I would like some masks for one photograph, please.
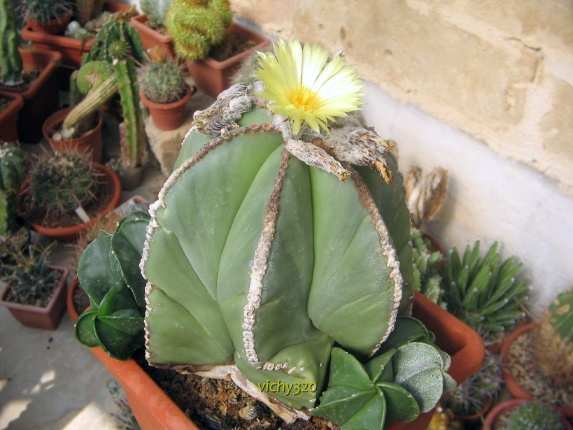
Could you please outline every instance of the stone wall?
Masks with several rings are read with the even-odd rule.
[[[409,165],[417,164],[428,170],[440,164],[451,172],[448,199],[438,218],[428,226],[447,246],[456,245],[461,248],[479,238],[488,246],[495,240],[501,241],[503,256],[515,255],[526,264],[526,274],[531,278],[540,309],[556,292],[573,285],[573,269],[570,260],[573,254],[573,56],[573,3],[569,0],[528,0],[508,2],[496,0],[230,0],[234,13],[244,23],[274,39],[291,37],[328,46],[332,53],[342,49],[368,83],[363,111],[367,123],[375,127],[382,136],[398,141],[402,171],[406,171]]]

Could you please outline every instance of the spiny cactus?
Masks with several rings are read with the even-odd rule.
[[[172,4],[172,0],[140,0],[140,7],[143,12],[148,18],[151,22],[160,25],[165,25],[166,16]]]
[[[0,82],[4,85],[9,86],[14,86],[19,85],[23,82],[21,74],[23,66],[22,59],[19,51],[20,37],[18,32],[16,14],[13,0],[0,0],[0,68],[1,78]]]
[[[232,22],[232,15],[229,0],[174,0],[167,15],[165,24],[174,41],[175,50],[181,58],[191,61],[199,60],[207,56],[211,47],[222,41]]]
[[[411,227],[411,238],[413,246],[414,278],[414,287],[433,302],[437,303],[446,309],[447,305],[442,299],[442,290],[443,268],[445,257],[438,251],[430,251],[430,241],[424,237],[419,229]]]
[[[61,18],[67,14],[72,10],[73,6],[70,1],[62,0],[22,0],[21,7],[26,17],[28,17],[38,21],[48,21]]]
[[[18,199],[20,188],[25,179],[27,172],[27,163],[24,152],[19,148],[5,142],[0,148],[0,237],[15,231],[17,228],[17,221]]]
[[[419,321],[408,317],[398,317],[394,331],[373,358],[363,365],[355,357],[339,348],[332,348],[328,388],[323,393],[319,406],[311,411],[312,415],[327,419],[339,425],[342,430],[364,429],[367,422],[370,428],[381,429],[394,422],[406,422],[415,419],[420,412],[427,412],[434,407],[444,392],[455,387],[456,383],[446,372],[450,365],[449,356],[445,355],[432,344],[432,336]]]
[[[516,277],[523,263],[516,263],[514,256],[502,261],[497,251],[498,243],[494,243],[483,258],[480,255],[480,241],[476,241],[473,247],[467,246],[462,260],[455,246],[446,259],[445,266],[446,275],[443,284],[444,293],[443,297],[449,311],[482,335],[486,340],[495,333],[507,332],[514,328],[523,316],[523,312],[519,309],[526,303],[530,289],[527,279],[517,280]]]
[[[130,357],[135,350],[143,345],[143,320],[145,309],[144,291],[146,283],[139,270],[139,264],[145,239],[146,227],[149,221],[149,215],[145,212],[134,212],[122,217],[112,235],[102,230],[99,237],[88,246],[80,258],[78,266],[78,277],[82,287],[90,297],[91,309],[84,312],[79,318],[75,326],[76,339],[88,347],[100,346],[112,357],[125,360]]]
[[[88,157],[72,152],[56,152],[47,153],[41,156],[35,164],[30,181],[30,194],[32,198],[32,204],[37,207],[44,208],[49,212],[60,214],[68,213],[81,206],[85,205],[94,199],[94,190],[97,183],[95,174]]]
[[[565,387],[573,385],[573,377],[571,370],[573,366],[573,288],[559,294],[549,307],[548,313],[541,323],[541,331],[534,344],[535,355],[540,369],[556,386]]]
[[[138,70],[140,88],[148,99],[157,103],[171,103],[176,101],[185,95],[187,88],[184,71],[182,67],[175,59],[165,58],[158,61],[149,60]]]
[[[560,430],[565,429],[558,412],[552,406],[539,402],[529,402],[518,406],[511,412],[507,424],[507,430]]]
[[[80,25],[83,27],[86,23],[95,18],[102,12],[104,3],[103,0],[75,0],[76,4],[76,18]]]

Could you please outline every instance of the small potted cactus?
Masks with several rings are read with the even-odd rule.
[[[21,186],[25,179],[27,174],[27,160],[23,151],[19,148],[9,143],[5,143],[0,148],[0,260],[10,255],[12,251],[22,249],[30,242],[30,235],[29,230],[23,224],[18,216],[18,197]]]
[[[23,216],[38,233],[61,240],[73,240],[100,217],[108,213],[118,205],[121,194],[121,188],[116,174],[106,167],[90,161],[88,155],[71,152],[50,152],[43,153],[37,160],[29,178],[25,183],[20,205]]]
[[[63,34],[66,27],[71,20],[73,15],[73,3],[68,0],[22,0],[21,7],[26,23],[36,32],[57,35]]]
[[[233,16],[228,0],[174,0],[167,14],[165,24],[174,41],[176,55],[185,61],[190,74],[193,78],[198,89],[214,98],[222,91],[230,86],[232,76],[240,66],[242,62],[257,50],[264,48],[270,42],[267,38],[255,33],[233,21]]]
[[[0,297],[0,305],[6,307],[17,320],[23,325],[30,327],[52,330],[56,329],[66,308],[66,301],[67,269],[48,265],[49,254],[55,243],[41,250],[37,244],[30,245],[24,250],[14,250],[11,254],[10,262],[3,262],[0,274],[0,279],[7,285]]]
[[[510,335],[502,347],[502,355],[504,359],[504,376],[507,387],[514,397],[540,401],[552,404],[567,417],[573,417],[573,379],[571,370],[573,366],[573,313],[571,309],[573,305],[573,288],[559,293],[548,308],[547,312],[541,320],[521,326]]]
[[[175,130],[184,122],[186,115],[186,106],[192,95],[192,91],[185,81],[185,72],[181,65],[174,59],[165,57],[156,46],[149,51],[149,60],[139,68],[138,73],[141,99],[148,109],[157,128],[161,130]]]
[[[521,399],[511,399],[500,403],[493,408],[486,418],[484,428],[484,430],[569,430],[572,428],[568,421],[563,417],[551,406],[545,403]]]

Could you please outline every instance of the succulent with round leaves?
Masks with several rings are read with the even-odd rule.
[[[13,0],[0,0],[0,69],[1,83],[6,86],[14,86],[19,85],[23,82],[21,74],[23,67],[21,55],[19,51],[20,41],[20,36],[18,30],[16,14]]]
[[[515,279],[522,267],[522,263],[516,263],[514,256],[502,261],[497,251],[498,243],[496,242],[491,246],[484,257],[480,257],[480,241],[476,241],[473,247],[467,246],[461,259],[455,246],[446,258],[445,265],[445,275],[443,285],[443,298],[447,305],[447,310],[482,335],[486,341],[497,334],[507,332],[514,328],[523,317],[522,306],[526,303],[530,289],[528,281],[524,279]]]
[[[232,22],[232,15],[229,0],[174,0],[166,16],[165,24],[174,41],[174,46],[177,53],[182,59],[193,61],[200,60],[207,56],[212,47],[223,41],[224,37]]]
[[[33,206],[57,214],[63,214],[71,212],[77,208],[85,205],[95,198],[94,193],[97,182],[97,174],[89,160],[89,156],[70,152],[47,152],[39,157],[34,166],[30,180],[29,192]]]
[[[0,148],[0,238],[15,231],[18,226],[17,222],[18,198],[21,186],[26,177],[27,171],[27,161],[24,152],[19,148],[6,142]]]
[[[556,387],[567,387],[573,385],[573,377],[571,370],[573,366],[573,289],[569,289],[559,294],[550,305],[546,316],[542,319],[540,333],[536,338],[534,345],[534,350],[538,365],[543,374],[550,378],[553,383]]]
[[[558,412],[550,405],[539,402],[528,402],[517,406],[510,414],[507,423],[507,430],[561,430],[565,429]]]
[[[148,99],[156,103],[172,103],[182,98],[186,93],[188,87],[186,83],[184,70],[177,60],[169,58],[162,58],[157,60],[151,59],[141,66],[138,71],[139,83],[140,89]]]
[[[419,228],[411,227],[411,237],[413,248],[413,260],[414,264],[413,268],[415,289],[419,291],[427,297],[433,302],[439,304],[444,308],[448,306],[442,299],[442,290],[444,257],[440,251],[431,251],[429,240],[425,238]]]
[[[360,430],[366,428],[381,429],[394,422],[405,422],[412,421],[422,412],[427,412],[434,408],[444,392],[455,388],[456,382],[446,373],[450,364],[450,357],[433,344],[433,334],[429,333],[421,322],[411,317],[398,317],[394,331],[375,355],[364,364],[345,351],[337,347],[333,348],[331,354],[330,375],[327,389],[323,392],[319,406],[311,411],[312,415],[327,419],[339,425],[342,430]]]
[[[145,212],[137,211],[124,216],[118,223],[112,234],[101,230],[99,237],[87,246],[80,258],[78,266],[78,276],[81,286],[90,298],[90,309],[81,314],[75,325],[75,337],[83,344],[89,347],[99,346],[112,357],[124,360],[130,358],[133,352],[144,345],[143,320],[145,309],[145,301],[144,296],[145,282],[139,269],[139,264],[144,244],[146,228],[149,221],[149,215]]]

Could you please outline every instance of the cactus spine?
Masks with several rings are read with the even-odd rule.
[[[177,101],[185,95],[187,88],[185,77],[182,67],[173,59],[166,58],[158,61],[150,60],[139,69],[139,80],[140,88],[148,99],[157,103],[169,103]]]
[[[173,0],[173,3],[167,15],[165,24],[174,40],[175,50],[181,58],[192,61],[199,60],[207,56],[211,47],[221,42],[232,22],[232,14],[228,0]]]
[[[3,84],[7,86],[14,86],[23,83],[21,75],[23,66],[21,56],[18,49],[20,42],[20,38],[17,29],[17,23],[13,0],[0,0],[0,35],[1,39],[0,46],[0,70]]]
[[[536,337],[534,350],[540,370],[557,386],[562,387],[568,387],[573,385],[573,377],[571,370],[573,366],[573,288],[559,294],[554,300],[549,307],[548,313],[541,323],[541,330],[540,335]]]
[[[27,165],[24,153],[21,149],[7,143],[0,148],[0,237],[15,231],[17,227],[18,194],[27,172]]]

